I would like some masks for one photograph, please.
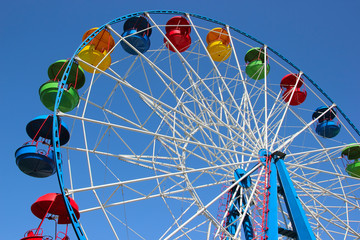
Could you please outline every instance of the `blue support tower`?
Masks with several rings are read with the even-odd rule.
[[[266,188],[266,191],[268,204],[265,210],[265,219],[266,225],[263,230],[264,234],[263,239],[277,240],[279,234],[291,238],[299,240],[316,240],[315,236],[311,228],[303,208],[297,195],[293,184],[284,162],[285,154],[281,152],[277,151],[271,154],[265,150],[260,150],[259,155],[260,155],[260,159],[266,167],[267,171],[265,174],[268,179],[269,184]],[[293,229],[289,230],[278,226],[278,193],[283,196]]]
[[[286,205],[290,218],[293,228],[293,232],[296,232],[298,240],[314,240],[316,239],[311,228],[305,213],[302,207],[288,172],[284,163],[285,154],[278,152],[274,152],[272,155],[273,162],[275,163],[279,179],[280,184],[280,188],[283,192],[284,197]]]
[[[228,215],[226,219],[226,226],[225,224],[227,230],[231,235],[235,235],[238,227],[238,222],[240,215],[240,213],[243,214],[247,203],[244,195],[240,198],[240,191],[236,190],[238,186],[234,186],[229,192],[230,196],[229,200],[234,199],[234,200],[228,211]],[[243,230],[244,234],[246,240],[252,240],[254,237],[254,233],[253,228],[249,214],[246,213],[243,220],[242,225]],[[238,183],[242,188],[249,188],[251,185],[251,177],[247,177]],[[238,169],[234,171],[235,180],[237,181],[247,173],[242,169]]]
[[[247,240],[252,240],[254,237],[254,233],[252,223],[250,217],[248,213],[246,213],[245,217],[242,224],[243,229],[245,238]],[[242,209],[245,209],[246,204],[246,200],[244,196],[243,197],[243,204]]]
[[[238,222],[237,222],[239,215],[238,207],[239,207],[238,203],[239,201],[238,197],[238,193],[234,192],[236,191],[236,185],[230,192],[230,198],[231,200],[234,196],[235,198],[235,199],[233,203],[230,207],[228,211],[228,215],[226,221],[226,228],[228,232],[232,235],[235,235],[237,228]]]
[[[264,221],[263,229],[264,235],[262,239],[278,239],[278,231],[277,224],[278,220],[277,213],[277,176],[276,167],[274,163],[271,159],[271,154],[267,150],[263,149],[259,151],[260,160],[265,166],[265,179],[266,177],[265,184],[266,198],[264,204],[268,205],[262,210],[265,211],[264,216],[263,222]]]
[[[278,214],[277,187],[277,173],[275,164],[273,160],[269,158],[270,164],[270,176],[268,190],[268,195],[269,193],[268,200],[269,201],[268,208],[268,215],[266,231],[266,235],[268,239],[273,240],[278,239]]]
[[[226,224],[226,228],[228,232],[232,235],[235,235],[238,227],[238,220],[240,216],[241,211],[242,215],[246,205],[246,201],[244,195],[242,198],[242,203],[240,206],[240,199],[239,190],[237,193],[233,192],[234,188],[232,191],[231,189],[231,195],[236,194],[234,203],[230,207],[228,212],[229,214],[227,218]],[[249,214],[246,213],[246,214],[243,221],[242,226],[244,233],[245,239],[248,240],[252,240],[254,237],[254,233],[253,228]],[[240,209],[240,213],[239,211],[238,209]],[[238,207],[241,206],[240,208]]]

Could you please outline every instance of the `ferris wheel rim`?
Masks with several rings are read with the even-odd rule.
[[[179,14],[186,15],[217,24],[221,25],[225,27],[227,26],[231,29],[256,42],[264,46],[264,44],[255,38],[237,29],[215,20],[195,14],[191,14],[184,12],[180,11],[154,10],[149,11],[139,12],[122,16],[111,21],[105,24],[97,29],[97,34],[108,26],[125,20],[135,16],[138,16],[149,13],[150,14]],[[60,148],[58,142],[59,142],[58,133],[59,129],[58,128],[57,118],[54,118],[53,123],[53,138],[56,163],[58,179],[62,194],[66,202],[67,200],[66,196],[70,193],[68,193],[64,186],[63,178],[62,163],[60,157]],[[54,110],[54,115],[58,114],[58,108],[64,88],[63,87],[66,81],[66,74],[64,74],[59,85],[60,85],[56,100],[56,104]],[[67,68],[71,68],[72,64],[76,58],[77,55],[91,39],[97,36],[96,35],[91,35],[81,43],[81,44],[75,52],[73,56],[69,61]],[[82,232],[81,227],[76,220],[77,219],[72,218],[72,222],[77,235],[79,239],[85,239],[85,236],[81,235]],[[331,99],[314,81],[310,79],[307,75],[303,74],[303,76],[307,78],[319,92],[332,103],[334,102]],[[301,72],[297,67],[284,57],[276,51],[271,48],[267,46],[267,50],[268,49],[295,69]],[[360,135],[360,134],[356,127],[352,123],[346,115],[345,115],[337,105],[336,107],[339,111],[352,128]],[[71,209],[68,209],[70,216],[72,215]]]

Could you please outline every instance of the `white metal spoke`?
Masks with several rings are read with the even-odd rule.
[[[66,122],[72,120],[70,132],[71,138],[68,144],[61,146],[65,192],[78,203],[81,215],[81,226],[89,239],[99,238],[91,227],[96,222],[101,229],[106,229],[105,239],[239,239],[244,238],[243,224],[248,218],[253,226],[254,240],[264,236],[263,223],[267,217],[266,186],[268,174],[259,154],[262,149],[271,152],[280,151],[286,153],[285,164],[315,236],[319,239],[358,239],[360,229],[360,221],[357,213],[360,209],[360,180],[348,170],[354,160],[346,160],[343,150],[352,147],[360,142],[347,119],[338,113],[335,119],[325,119],[341,125],[341,130],[337,137],[322,137],[317,127],[332,110],[338,112],[337,107],[319,87],[288,60],[270,47],[247,34],[220,22],[189,13],[176,14],[172,11],[150,11],[110,21],[105,27],[114,39],[115,46],[104,55],[111,56],[110,68],[102,69],[104,58],[94,64],[80,58],[79,50],[74,58],[76,64],[89,67],[84,88],[78,90],[80,103],[74,111],[56,113]],[[279,220],[273,226],[295,231],[285,198],[280,191],[277,200]],[[261,60],[257,74],[262,71],[264,79],[254,80],[248,71],[251,64],[243,57],[252,48],[261,49],[252,61]],[[284,87],[280,86],[281,78],[288,74],[298,75],[293,90],[285,95]],[[298,96],[295,88],[301,80],[306,90],[306,100],[298,105],[289,104]],[[218,61],[214,54],[224,50],[230,48],[228,59]],[[328,109],[312,120],[313,110],[323,105]],[[124,34],[125,22],[131,25],[131,35]],[[242,170],[246,173],[239,179],[234,175],[236,170]],[[146,222],[151,232],[145,232],[141,222]],[[244,178],[251,181],[251,186],[244,187]],[[185,52],[177,45],[187,44]],[[173,16],[171,25],[166,23]],[[278,235],[282,240],[289,237]],[[216,28],[222,32],[217,35]]]

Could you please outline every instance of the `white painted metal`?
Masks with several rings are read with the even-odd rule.
[[[82,225],[89,239],[221,239],[222,234],[232,240],[243,237],[241,226],[247,212],[250,216],[255,230],[259,230],[262,223],[264,184],[264,169],[258,155],[259,150],[264,149],[284,151],[287,155],[285,162],[301,202],[316,236],[320,239],[356,239],[360,237],[358,212],[360,208],[358,192],[360,188],[359,178],[349,176],[345,170],[345,163],[340,157],[342,149],[358,141],[343,120],[339,119],[342,128],[338,138],[326,139],[319,137],[313,129],[319,118],[312,120],[311,115],[318,106],[326,105],[331,109],[337,106],[330,103],[305,79],[308,94],[306,102],[298,106],[291,106],[283,101],[279,84],[282,77],[291,72],[299,72],[270,52],[270,47],[261,45],[239,34],[229,26],[223,26],[228,33],[232,50],[230,58],[222,62],[216,62],[211,58],[205,39],[208,32],[219,25],[184,14],[191,28],[192,45],[184,52],[170,52],[162,42],[168,39],[165,28],[169,15],[145,14],[152,27],[151,48],[144,54],[132,47],[139,55],[131,57],[122,50],[121,43],[130,44],[122,35],[122,24],[107,25],[116,43],[111,55],[113,65],[104,71],[94,67],[100,74],[88,74],[84,90],[79,90],[81,100],[76,113],[58,113],[66,121],[73,121],[70,144],[63,147],[63,158],[67,158],[66,186],[68,194],[75,198],[80,207]],[[245,75],[246,64],[241,59],[251,47],[263,47],[265,56],[264,71],[268,62],[272,71],[262,80],[253,80]],[[247,199],[247,205],[239,210],[238,229],[233,237],[227,230],[226,218],[231,204],[235,202],[235,197],[230,198],[227,206],[219,206],[219,201],[234,185],[241,193],[239,197]],[[283,199],[279,195],[279,227],[292,228]],[[237,184],[248,175],[253,181],[250,189],[242,188]],[[234,170],[243,168],[248,173],[235,183]],[[101,235],[91,228],[96,223],[107,235]],[[79,62],[92,66],[77,57]],[[262,232],[256,231],[256,238]]]

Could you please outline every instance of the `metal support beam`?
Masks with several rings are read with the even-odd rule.
[[[296,232],[298,240],[314,240],[316,239],[311,228],[305,213],[302,207],[292,182],[290,176],[284,163],[285,154],[280,152],[276,152],[272,154],[274,164],[276,165],[276,169],[278,174],[280,185],[284,193],[284,197],[287,208],[293,227],[293,231]]]
[[[245,214],[244,218],[242,222],[242,227],[244,234],[246,240],[252,240],[254,237],[254,233],[252,223],[249,214],[245,212],[245,210],[247,203],[245,193],[241,197],[241,193],[237,186],[234,186],[229,192],[229,199],[235,199],[229,209],[227,218],[226,223],[226,228],[228,232],[232,235],[236,237],[238,229],[239,216]],[[239,182],[240,187],[245,189],[251,187],[251,178],[248,176]],[[242,169],[237,169],[234,173],[235,181],[237,181],[243,177],[246,173],[246,171]],[[229,240],[229,237],[225,238]]]
[[[230,207],[228,211],[228,214],[226,224],[227,227],[226,228],[228,232],[232,235],[235,235],[238,225],[237,221],[239,216],[239,210],[238,212],[239,202],[239,197],[237,192],[236,191],[236,186],[234,186],[230,191],[229,193],[230,195],[229,199],[233,199],[234,198],[233,204]]]
[[[275,162],[271,158],[270,169],[270,174],[268,194],[269,194],[268,201],[269,199],[268,210],[267,229],[266,233],[267,239],[272,240],[277,240],[278,238],[278,210],[277,189],[277,174]]]
[[[245,238],[247,240],[252,240],[254,237],[254,233],[252,223],[250,217],[248,213],[246,213],[245,217],[242,224],[243,229]],[[247,204],[245,197],[244,195],[242,198],[243,206],[242,204],[242,209],[245,209],[245,207]]]

